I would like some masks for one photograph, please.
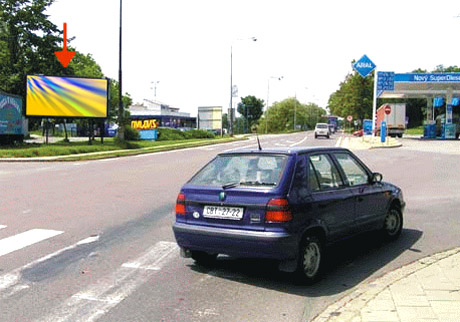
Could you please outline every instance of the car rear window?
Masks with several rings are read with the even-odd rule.
[[[324,124],[317,124],[316,127],[320,129],[327,129],[328,127],[328,125]]]
[[[188,183],[197,185],[218,186],[226,187],[229,186],[244,186],[261,187],[265,188],[278,186],[285,169],[288,157],[287,155],[251,154],[231,154],[227,155],[219,155],[198,172]]]

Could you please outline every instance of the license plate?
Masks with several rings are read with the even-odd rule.
[[[212,206],[204,206],[203,213],[203,217],[210,218],[224,219],[237,220],[241,220],[243,216],[243,213],[244,209],[240,207],[232,207]]]

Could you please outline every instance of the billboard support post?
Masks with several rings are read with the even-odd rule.
[[[67,134],[66,123],[66,119],[63,119],[63,123],[64,127],[65,137],[64,142],[69,142],[68,136]]]

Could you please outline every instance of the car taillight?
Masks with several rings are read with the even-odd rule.
[[[292,220],[292,214],[290,210],[288,200],[286,199],[271,199],[267,204],[265,218],[265,222],[286,222]]]
[[[175,209],[176,214],[183,215],[187,214],[186,213],[185,198],[185,194],[181,193],[179,193],[177,197]]]

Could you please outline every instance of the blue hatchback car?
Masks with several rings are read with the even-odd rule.
[[[215,260],[219,254],[241,257],[276,259],[280,261],[279,270],[291,272],[297,271],[304,282],[312,283],[320,276],[325,247],[329,244],[366,231],[377,230],[388,240],[396,239],[402,232],[404,203],[401,189],[389,183],[382,182],[382,174],[373,172],[349,150],[341,148],[312,147],[304,148],[248,151],[242,150],[219,154],[192,177],[181,189],[176,202],[176,219],[173,225],[173,231],[183,257],[191,257],[199,264],[208,264]]]

